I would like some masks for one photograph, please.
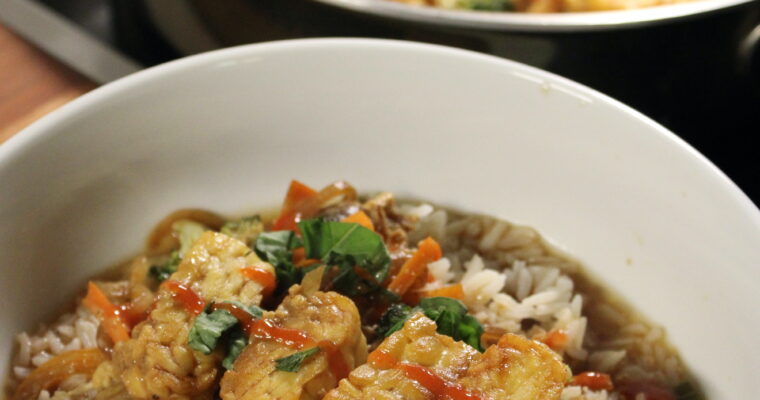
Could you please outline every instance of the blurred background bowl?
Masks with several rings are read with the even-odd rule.
[[[222,8],[214,0],[143,0],[148,18],[171,44],[184,55],[235,45],[287,38],[353,36],[412,40],[464,48],[516,60],[569,78],[611,95],[661,123],[713,158],[755,198],[760,198],[760,173],[752,146],[748,145],[748,133],[760,130],[760,113],[756,112],[760,99],[760,53],[758,43],[760,16],[760,0],[709,0],[632,10],[554,14],[456,11],[406,5],[387,0],[228,0]]]

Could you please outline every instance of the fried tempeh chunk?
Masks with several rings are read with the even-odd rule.
[[[513,334],[504,334],[498,343],[489,347],[479,360],[471,365],[464,376],[458,382],[465,387],[477,389],[483,398],[490,399],[525,400],[546,399],[559,399],[564,386],[571,376],[569,368],[562,361],[560,356],[543,343]]]
[[[347,378],[342,380],[337,388],[328,393],[324,400],[357,400],[364,399],[401,400],[434,399],[435,395],[417,382],[409,378],[403,370],[397,367],[401,364],[412,364],[426,368],[445,380],[454,381],[465,373],[473,360],[481,356],[476,350],[463,342],[454,341],[451,337],[436,333],[436,323],[418,312],[405,323],[404,327],[383,341],[377,349],[370,355],[368,363],[357,368]]]
[[[544,344],[511,334],[504,335],[499,342],[482,354],[463,342],[456,342],[449,337],[436,333],[436,323],[418,313],[405,323],[403,328],[390,336],[369,356],[369,362],[352,371],[348,379],[342,380],[337,388],[328,393],[324,400],[356,400],[367,399],[390,400],[431,400],[439,398],[465,398],[485,400],[557,400],[565,383],[570,377],[568,368],[562,363],[561,359]]]
[[[249,340],[249,344],[236,361],[232,370],[227,371],[222,379],[220,395],[225,400],[320,399],[356,366],[365,362],[367,354],[366,340],[361,330],[360,317],[357,308],[351,300],[334,292],[309,291],[302,289],[307,285],[305,277],[303,286],[295,285],[289,289],[289,294],[275,312],[267,312],[258,323],[265,323],[274,329],[270,336],[253,333]],[[321,350],[303,361],[297,371],[289,372],[276,369],[276,360],[316,346]],[[278,336],[278,332],[300,335],[300,343]]]
[[[131,396],[138,399],[155,398],[189,398],[210,397],[210,391],[218,380],[220,355],[215,353],[205,355],[190,348],[186,342],[196,313],[166,284],[173,283],[189,289],[204,303],[227,301],[238,301],[247,305],[258,305],[262,299],[263,284],[246,278],[241,270],[250,266],[275,274],[272,266],[262,261],[242,242],[219,233],[209,231],[202,234],[187,252],[175,273],[162,285],[157,294],[154,308],[147,319],[132,330],[131,339],[117,344],[114,349],[113,359],[122,380]]]

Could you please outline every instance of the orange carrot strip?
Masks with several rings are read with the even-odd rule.
[[[99,315],[104,330],[115,343],[127,340],[131,337],[125,323],[122,319],[119,308],[112,304],[107,297],[97,285],[90,281],[88,284],[88,291],[82,303],[94,314]]]
[[[368,215],[361,210],[341,220],[341,222],[350,223],[356,223],[370,230],[374,231],[374,224]]]
[[[88,348],[90,349],[73,350],[62,353],[50,359],[32,371],[20,384],[11,398],[11,400],[36,400],[43,389],[52,392],[65,380],[75,374],[82,374],[91,376],[99,365],[108,359],[99,348]]]
[[[305,252],[305,248],[303,247],[298,247],[293,250],[292,255],[292,263],[297,264],[306,259]]]
[[[563,350],[566,346],[568,342],[568,336],[565,331],[561,330],[554,330],[549,333],[542,341],[553,350]]]
[[[271,230],[297,230],[297,223],[300,219],[303,209],[310,200],[316,198],[318,194],[317,191],[296,180],[292,180],[287,193],[279,216],[275,221]]]
[[[252,266],[248,266],[241,269],[241,273],[247,278],[256,282],[260,284],[263,288],[262,293],[265,296],[267,296],[273,292],[276,287],[276,280],[275,275],[271,272],[265,269],[258,267]]]
[[[423,297],[447,297],[459,300],[464,300],[464,294],[462,285],[458,283],[450,285],[437,289],[430,290],[423,293]]]
[[[427,284],[429,280],[428,277],[431,275],[428,270],[426,265],[422,272],[416,279],[406,292],[401,296],[404,303],[410,305],[417,305],[420,301],[423,296],[423,289]]]
[[[610,375],[596,372],[584,372],[576,375],[572,378],[572,384],[580,386],[583,386],[595,391],[602,390],[613,390],[614,387]]]
[[[404,263],[399,272],[391,281],[387,289],[401,296],[409,290],[418,278],[424,274],[427,270],[427,264],[441,258],[442,252],[438,242],[429,237],[419,243],[418,248],[414,255]]]

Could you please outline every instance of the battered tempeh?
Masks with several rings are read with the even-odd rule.
[[[186,342],[195,316],[181,302],[174,298],[171,290],[163,284],[158,293],[154,308],[147,320],[135,327],[130,340],[117,344],[114,350],[113,359],[122,380],[131,396],[138,399],[155,398],[198,398],[211,397],[210,391],[218,379],[221,355],[214,353],[205,355],[190,348]],[[241,272],[242,268],[251,266],[274,273],[272,266],[262,261],[244,243],[223,234],[209,231],[204,233],[192,246],[184,256],[176,272],[169,279],[190,289],[206,303],[224,301],[238,301],[247,305],[258,305],[262,299],[262,284],[248,279]]]
[[[450,337],[436,333],[436,323],[421,314],[416,314],[405,323],[403,328],[390,336],[370,355],[368,363],[355,369],[348,378],[342,380],[337,388],[328,393],[324,400],[359,400],[366,399],[389,400],[433,400],[454,392],[468,398],[496,400],[555,400],[559,398],[565,383],[570,377],[568,368],[562,363],[561,359],[544,344],[512,334],[504,335],[498,343],[481,354],[465,343],[455,341]],[[425,382],[420,381],[420,376],[427,378]]]
[[[289,294],[275,312],[264,313],[263,319],[273,326],[302,332],[308,338],[309,344],[299,349],[280,340],[252,335],[246,348],[236,361],[232,370],[226,372],[222,380],[220,394],[223,400],[300,400],[321,399],[325,393],[336,386],[339,380],[353,368],[365,362],[367,354],[366,340],[361,330],[360,317],[357,308],[351,300],[334,292],[324,292],[304,293],[303,286],[297,284],[289,289]],[[292,355],[298,351],[314,347],[321,342],[320,350],[305,360],[296,373],[277,370],[275,360]]]

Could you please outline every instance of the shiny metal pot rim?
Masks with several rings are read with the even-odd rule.
[[[756,0],[698,0],[691,2],[627,10],[543,14],[525,13],[451,10],[432,7],[413,6],[388,0],[313,0],[317,2],[370,15],[421,23],[444,26],[499,31],[548,32],[575,32],[629,28],[673,21],[750,3]]]

